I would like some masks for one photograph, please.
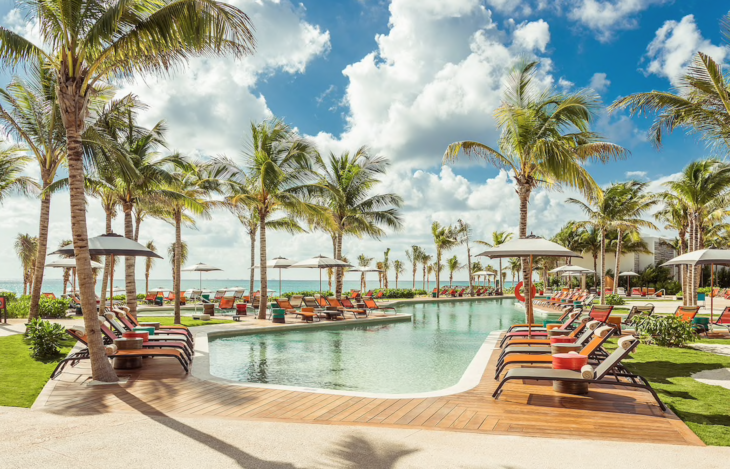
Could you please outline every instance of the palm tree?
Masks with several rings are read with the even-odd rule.
[[[71,280],[71,276],[73,273],[73,268],[63,268],[63,295],[67,295],[67,285]],[[69,246],[73,243],[68,239],[64,239],[59,243],[58,248],[59,249]],[[65,257],[71,257],[69,256],[62,256]],[[74,293],[76,292],[71,292]]]
[[[365,268],[369,267],[370,263],[372,262],[373,258],[368,257],[361,253],[357,258],[359,267]],[[365,272],[361,272],[361,292],[365,293],[366,289],[366,276]]]
[[[384,279],[383,276],[384,270],[384,266],[382,261],[378,261],[376,264],[376,268],[378,271],[379,288],[382,289],[383,287],[383,283]]]
[[[593,226],[589,225],[585,227],[577,227],[573,221],[573,229],[577,231],[579,235],[579,239],[578,248],[582,254],[589,253],[593,259],[595,279],[598,279],[598,272],[597,261],[601,251],[601,236],[600,231]]]
[[[38,188],[37,183],[30,178],[22,174],[27,164],[32,160],[19,152],[21,147],[13,146],[8,148],[0,149],[0,204],[2,204],[5,198],[13,194],[18,194],[29,195],[36,192]]]
[[[655,213],[655,217],[657,221],[664,224],[664,228],[670,230],[676,230],[678,234],[678,242],[675,248],[677,252],[681,255],[688,252],[688,243],[687,236],[690,222],[688,206],[674,194],[665,193],[661,195],[665,202],[664,207]],[[679,276],[683,291],[688,292],[686,283],[688,266],[684,265],[679,266]],[[688,295],[683,295],[683,302],[686,306]]]
[[[652,114],[656,116],[650,131],[650,139],[657,147],[661,146],[665,133],[670,133],[679,128],[683,128],[693,133],[697,133],[711,147],[717,148],[725,154],[730,146],[730,102],[728,87],[730,76],[722,63],[718,63],[704,52],[697,52],[693,62],[672,92],[654,91],[633,94],[619,99],[608,108],[610,112],[625,109],[629,109],[631,115],[647,115]],[[730,14],[721,22],[726,42],[730,42]]]
[[[185,241],[181,241],[179,245],[178,245],[177,241],[168,246],[167,254],[170,261],[171,271],[173,279],[173,284],[177,284],[178,280],[177,276],[177,265],[186,263],[188,260],[189,249],[187,244]],[[179,256],[178,257],[177,252],[180,252]]]
[[[442,269],[442,256],[444,251],[447,251],[453,248],[459,244],[458,234],[457,234],[456,229],[450,226],[443,226],[438,222],[436,221],[432,223],[431,229],[436,249],[436,265],[439,267],[435,270],[436,276],[436,282],[437,296],[439,295],[440,285],[440,273]]]
[[[528,206],[532,191],[539,186],[550,188],[562,185],[578,189],[588,198],[599,188],[584,166],[588,162],[607,162],[612,159],[625,158],[629,152],[620,146],[607,142],[588,128],[600,106],[600,97],[591,90],[581,90],[574,93],[559,93],[553,89],[541,90],[541,85],[535,78],[538,62],[522,62],[514,69],[502,98],[502,103],[495,112],[494,116],[501,131],[499,142],[499,151],[484,144],[472,141],[455,142],[448,147],[444,155],[444,163],[454,162],[462,150],[467,156],[479,158],[496,167],[506,169],[515,181],[520,203],[519,239],[527,237]],[[525,272],[527,262],[523,262],[523,273],[528,289],[530,276]]]
[[[14,245],[16,253],[21,262],[23,273],[23,295],[27,295],[29,286],[32,289],[33,277],[38,245],[38,238],[27,234],[18,234]]]
[[[389,288],[388,279],[388,272],[392,267],[392,263],[389,258],[389,256],[391,249],[387,248],[384,252],[384,257],[382,263],[382,277],[385,290]]]
[[[513,288],[515,285],[515,277],[516,275],[519,282],[519,274],[521,271],[521,262],[520,258],[509,258],[508,267],[512,275],[512,282]]]
[[[452,287],[453,285],[453,276],[455,272],[465,267],[459,263],[457,256],[454,256],[446,260],[449,271],[449,286]]]
[[[483,241],[476,241],[476,243],[484,245],[490,247],[496,247],[505,243],[511,240],[514,234],[503,231],[493,231],[492,234],[492,239],[491,243]],[[500,257],[499,262],[499,276],[500,282],[499,289],[503,291],[502,264],[502,260]]]
[[[149,281],[151,272],[155,259],[151,257],[145,257],[145,292],[149,292]],[[156,252],[157,248],[153,240],[149,240],[145,245],[146,248],[151,251]]]
[[[473,280],[472,273],[473,271],[472,266],[470,249],[470,245],[469,241],[471,236],[471,228],[469,224],[460,219],[457,222],[456,228],[457,237],[460,243],[466,244],[467,254],[467,259],[466,266],[468,271],[469,283],[469,295],[473,295]]]
[[[88,337],[92,375],[97,381],[114,382],[118,379],[105,355],[97,316],[87,234],[82,135],[85,129],[90,99],[101,83],[118,78],[131,78],[138,73],[165,75],[186,62],[190,57],[229,54],[244,56],[252,51],[254,41],[248,17],[237,8],[214,0],[164,0],[153,2],[142,0],[29,0],[22,3],[28,21],[38,25],[43,43],[37,45],[6,28],[0,28],[0,62],[9,67],[25,66],[45,59],[56,81],[62,120],[66,133],[72,231],[86,332]]]
[[[413,277],[412,282],[412,288],[415,292],[415,286],[417,269],[419,264],[421,263],[421,259],[425,252],[420,246],[413,245],[411,250],[406,250],[406,256],[408,260],[412,265],[412,273]]]
[[[427,289],[427,282],[427,270],[429,265],[433,258],[433,256],[425,253],[425,250],[419,259],[422,265],[423,271],[423,289],[426,290],[430,289],[430,284]]]
[[[289,217],[326,220],[326,210],[322,207],[307,201],[306,195],[317,191],[313,184],[308,184],[313,178],[311,163],[314,150],[306,140],[299,138],[289,126],[279,120],[270,120],[257,124],[251,123],[251,139],[245,154],[245,170],[222,160],[217,163],[228,167],[231,172],[227,179],[238,181],[241,190],[230,197],[229,203],[252,207],[258,214],[259,224],[261,297],[260,304],[266,306],[268,288],[266,262],[267,251],[266,238],[266,230],[271,216],[278,212],[285,212]],[[259,311],[259,319],[266,319],[266,308],[262,306]],[[247,189],[242,185],[249,177],[252,181],[251,187]]]
[[[401,275],[406,272],[405,271],[405,265],[402,261],[398,260],[394,260],[393,263],[393,268],[395,275],[395,288],[398,289],[398,283],[400,275]]]
[[[322,202],[329,210],[334,226],[335,259],[341,259],[343,238],[349,235],[359,237],[368,236],[378,239],[385,234],[381,226],[396,230],[400,229],[402,225],[398,211],[403,199],[395,193],[373,194],[373,190],[380,182],[379,178],[385,171],[388,165],[387,159],[371,155],[366,147],[361,147],[353,154],[345,152],[336,157],[332,152],[326,160],[321,155],[317,155],[314,161],[320,177],[315,194],[321,198]],[[343,269],[337,267],[335,293],[338,297],[342,293],[343,277]],[[387,289],[387,271],[383,279]]]
[[[605,303],[605,292],[604,285],[607,267],[605,262],[606,238],[608,230],[622,230],[627,231],[643,227],[654,228],[652,222],[635,217],[623,216],[624,206],[629,197],[626,184],[614,184],[604,191],[598,190],[593,196],[589,197],[589,202],[585,203],[572,198],[566,201],[579,206],[586,215],[589,220],[576,222],[576,227],[583,227],[592,226],[600,233],[601,241],[600,263],[601,267],[600,284],[601,305]]]
[[[669,204],[678,202],[686,208],[689,221],[687,233],[688,239],[688,252],[704,248],[704,237],[710,222],[727,217],[726,207],[730,204],[730,165],[713,158],[691,162],[684,170],[678,180],[665,182],[665,186],[669,189],[664,195],[665,201]],[[687,288],[683,296],[688,297],[690,305],[696,304],[696,290],[699,279],[695,268],[691,265],[688,270]]]

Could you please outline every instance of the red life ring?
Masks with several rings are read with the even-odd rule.
[[[520,291],[524,285],[524,282],[519,282],[515,288],[514,294],[517,299],[522,302],[525,302],[525,298],[520,292]],[[534,284],[532,284],[531,287],[532,293],[531,298],[535,299],[536,293],[536,288]]]

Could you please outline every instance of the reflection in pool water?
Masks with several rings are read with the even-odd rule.
[[[412,314],[412,322],[371,325],[350,324],[324,329],[277,332],[212,339],[210,343],[210,372],[215,376],[236,381],[341,390],[383,393],[410,393],[440,390],[455,385],[459,380],[489,333],[524,320],[524,313],[513,306],[514,300],[502,300],[404,305],[398,307],[399,313]]]

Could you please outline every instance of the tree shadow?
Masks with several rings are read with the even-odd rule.
[[[366,467],[370,469],[387,469],[395,467],[399,460],[420,450],[409,448],[392,443],[387,443],[376,445],[361,434],[358,433],[348,436],[336,444],[330,452],[330,456],[333,460],[332,467],[341,468]]]
[[[634,373],[644,377],[652,383],[673,384],[669,379],[683,377],[689,377],[698,372],[727,367],[722,363],[704,363],[700,362],[682,363],[676,363],[669,361],[650,361],[648,362],[629,362],[625,364],[628,369]]]

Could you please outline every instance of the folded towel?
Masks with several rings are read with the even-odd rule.
[[[114,344],[110,344],[105,346],[106,355],[109,356],[115,355],[118,351],[118,347]]]
[[[595,374],[594,370],[592,366],[587,364],[582,367],[580,371],[583,379],[588,379],[586,380],[594,379],[595,375]]]
[[[625,350],[628,350],[633,343],[637,340],[635,337],[631,336],[625,336],[627,337],[623,337],[618,340],[618,345]]]
[[[592,330],[594,330],[598,328],[602,323],[599,321],[591,320],[593,321],[588,322],[587,327]]]
[[[108,320],[110,321],[116,318],[114,314],[110,312],[106,312],[105,314],[104,312],[104,317]]]
[[[604,326],[596,329],[594,333],[596,335],[599,337],[605,337],[613,328],[610,326]]]
[[[75,331],[81,335],[86,335],[85,328],[84,326],[73,326],[66,329],[70,330]]]

